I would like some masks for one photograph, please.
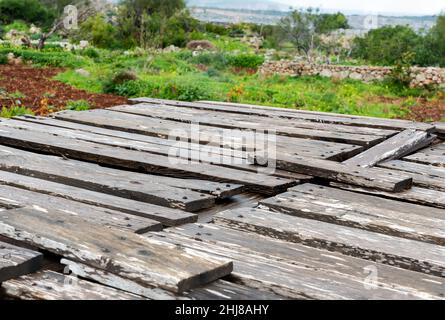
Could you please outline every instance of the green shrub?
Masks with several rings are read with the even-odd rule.
[[[172,81],[166,83],[161,89],[160,94],[159,92],[159,97],[165,99],[177,100],[186,101],[193,101],[209,99],[210,95],[204,87],[198,84]]]
[[[87,48],[85,49],[80,51],[80,54],[84,56],[86,56],[93,59],[98,59],[100,56],[99,52],[96,49],[92,48]]]
[[[90,109],[91,107],[90,103],[88,101],[84,100],[71,100],[67,102],[66,107],[67,110],[78,111],[85,111]]]
[[[259,55],[247,54],[243,54],[239,55],[234,55],[228,56],[228,64],[234,67],[248,68],[252,69],[256,69],[264,63],[264,57]]]
[[[119,86],[129,81],[133,81],[138,79],[137,74],[130,70],[122,70],[115,73],[114,73],[103,81],[103,88],[104,92],[109,93],[115,93],[116,91],[117,86]]]

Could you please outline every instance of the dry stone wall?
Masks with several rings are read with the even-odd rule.
[[[333,78],[344,79],[348,78],[358,80],[365,82],[382,81],[391,74],[392,68],[390,67],[360,66],[328,65],[329,64],[313,64],[301,62],[287,61],[269,61],[264,63],[259,72],[264,75],[271,75],[275,74],[295,76],[314,76],[316,75]],[[411,87],[437,86],[445,89],[445,69],[431,67],[427,68],[413,67],[411,70]]]

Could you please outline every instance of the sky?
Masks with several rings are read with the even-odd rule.
[[[437,14],[445,10],[445,0],[364,0],[278,0],[278,2],[295,7],[317,7],[323,9],[334,9],[336,10],[353,12],[355,11],[367,13],[390,13],[416,15],[422,15]]]

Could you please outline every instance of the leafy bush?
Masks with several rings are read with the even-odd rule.
[[[91,107],[90,103],[88,101],[84,100],[71,100],[67,102],[66,107],[67,110],[78,111],[85,111],[90,109]]]
[[[160,95],[161,98],[174,100],[189,101],[204,100],[210,98],[208,93],[203,86],[193,83],[189,83],[172,81],[167,83],[161,88]]]
[[[264,63],[264,57],[259,55],[247,54],[244,54],[240,55],[234,55],[228,56],[228,62],[230,66],[237,67],[255,69],[256,69]]]
[[[192,58],[189,61],[195,64],[200,64],[215,68],[215,69],[220,70],[221,70],[225,69],[228,65],[228,61],[227,56],[221,53],[202,53]]]
[[[132,71],[130,70],[121,70],[113,74],[103,81],[103,88],[104,92],[109,93],[115,93],[116,91],[117,86],[121,85],[129,81],[133,81],[138,79],[137,75]]]

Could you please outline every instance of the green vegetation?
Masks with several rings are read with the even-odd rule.
[[[130,97],[144,96],[191,101],[203,99],[244,103],[382,117],[404,117],[411,107],[418,107],[420,103],[443,103],[443,94],[437,90],[409,89],[409,70],[412,65],[445,66],[445,16],[440,16],[435,27],[428,31],[418,33],[406,26],[384,27],[370,31],[364,37],[346,40],[341,37],[341,30],[350,27],[344,14],[322,14],[317,10],[297,10],[282,19],[276,27],[241,23],[225,26],[197,21],[190,16],[183,0],[121,0],[115,9],[102,12],[90,10],[89,2],[84,0],[0,0],[0,21],[9,24],[3,27],[3,33],[13,29],[27,33],[32,22],[42,28],[41,34],[28,35],[30,39],[38,40],[38,45],[29,41],[18,47],[0,44],[0,64],[7,63],[7,55],[11,53],[25,62],[38,66],[61,67],[67,69],[55,78],[75,87],[95,93],[109,93]],[[256,72],[265,60],[265,55],[274,60],[303,58],[312,62],[337,59],[337,63],[351,65],[366,64],[395,66],[393,73],[385,82],[367,84],[356,81],[309,77],[294,78],[285,76],[263,77]],[[79,4],[79,29],[71,31],[57,29],[62,18],[63,6],[69,3]],[[47,41],[62,38],[77,44],[86,39],[91,46],[85,49],[63,49]],[[27,13],[16,16],[16,11],[26,2],[38,12],[46,12],[39,18]],[[73,110],[86,110],[92,107],[85,101],[70,101],[65,108]],[[258,44],[251,39],[262,39]],[[268,49],[274,49],[270,55]]]
[[[85,111],[90,109],[91,107],[90,103],[88,101],[84,100],[76,100],[74,101],[72,100],[67,102],[66,108],[67,110],[78,111]]]
[[[32,110],[29,109],[25,107],[19,106],[13,106],[15,107],[8,108],[2,107],[0,113],[0,118],[10,118],[18,116],[27,115],[31,115],[33,114]]]

